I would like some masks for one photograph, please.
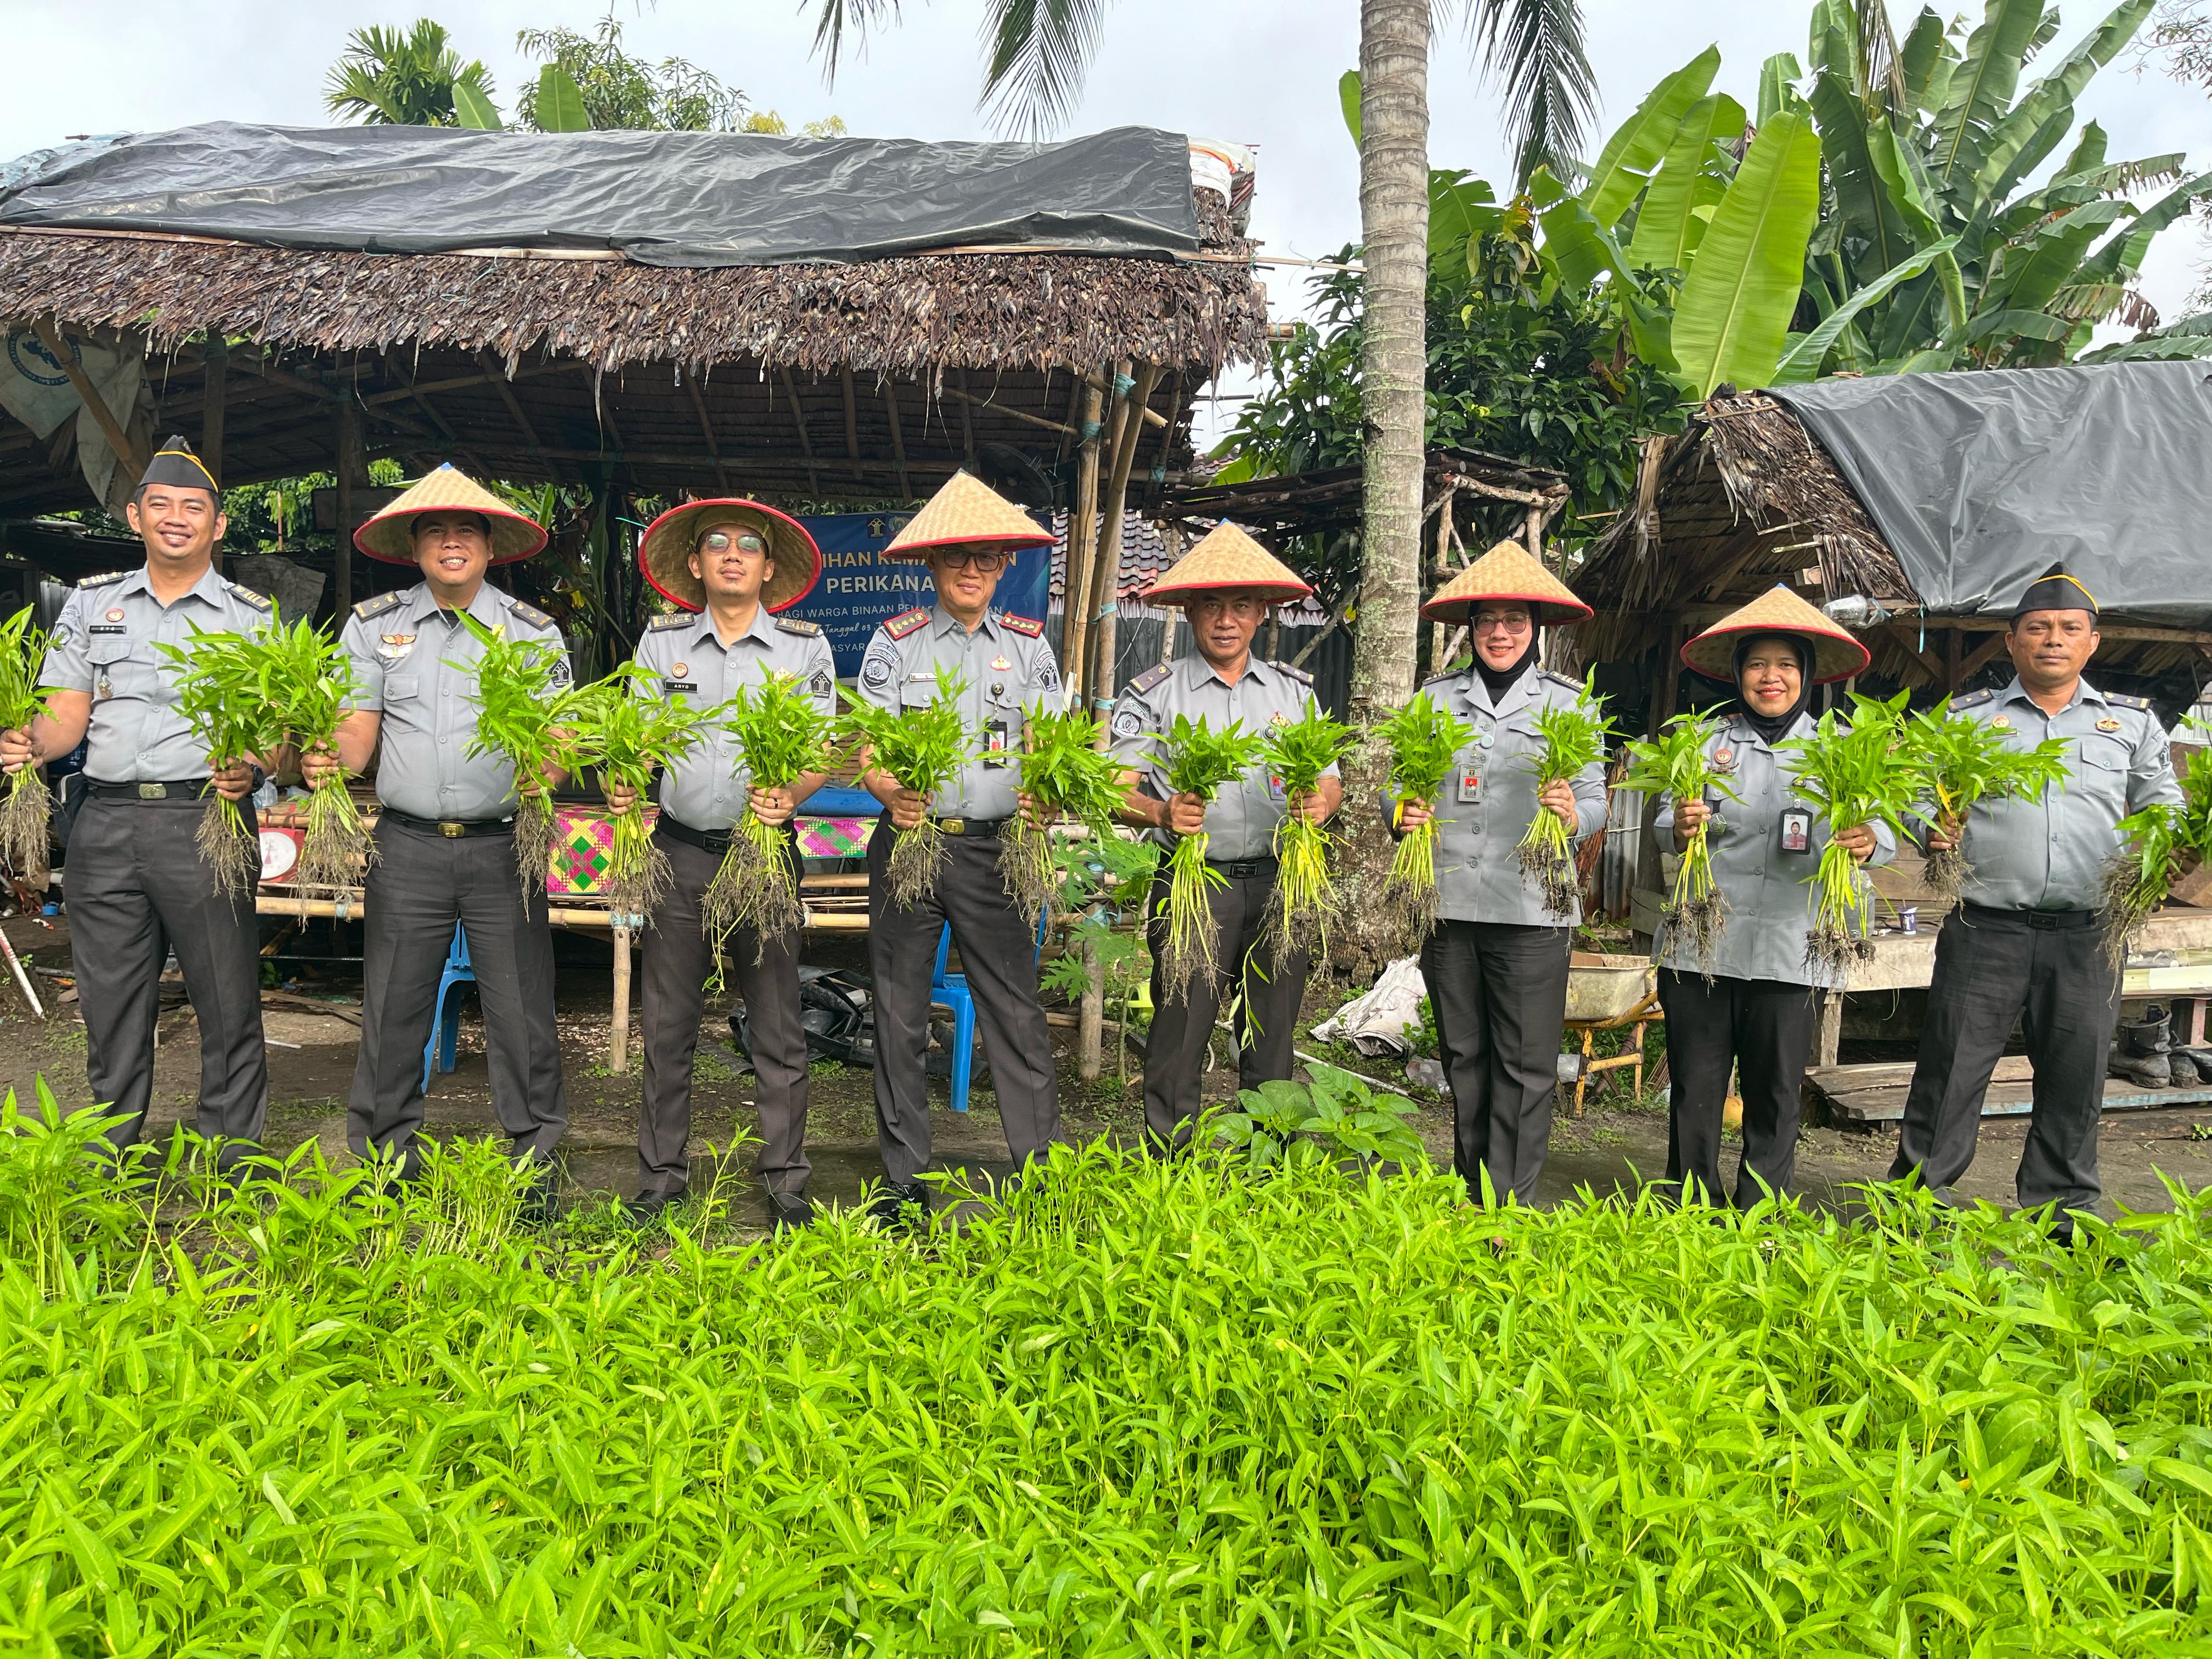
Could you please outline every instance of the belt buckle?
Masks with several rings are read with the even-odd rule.
[[[142,782],[137,785],[137,797],[143,800],[159,800],[167,799],[167,785],[158,782]]]
[[[966,819],[957,817],[947,817],[939,820],[939,827],[945,833],[957,836],[964,835],[966,829]]]
[[[440,821],[437,826],[440,834],[448,839],[462,839],[466,835],[466,827],[463,823],[450,821]]]

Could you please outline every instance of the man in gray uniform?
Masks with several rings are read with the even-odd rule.
[[[1014,753],[1023,740],[1025,707],[1062,698],[1057,666],[1039,620],[1000,613],[990,608],[1000,576],[1017,550],[1048,544],[1054,538],[968,474],[959,472],[891,542],[884,557],[927,561],[939,602],[894,617],[878,628],[861,662],[859,694],[880,708],[925,708],[936,697],[939,666],[963,678],[962,716],[981,750],[940,794],[925,798],[867,765],[860,781],[885,807],[869,846],[871,961],[875,1016],[874,1091],[886,1185],[873,1206],[879,1220],[896,1224],[910,1205],[927,1208],[927,1190],[917,1179],[933,1155],[925,1072],[931,975],[941,934],[949,925],[971,991],[1003,1126],[1018,1172],[1059,1137],[1053,1048],[1038,994],[1037,942],[999,871],[1001,828],[1018,809]],[[933,892],[909,908],[894,907],[887,895],[886,866],[898,831],[915,827],[933,815],[946,837],[947,859]]]
[[[303,769],[316,787],[342,787],[337,768],[360,774],[375,755],[380,811],[365,896],[362,1033],[349,1106],[349,1143],[356,1155],[392,1157],[404,1180],[419,1169],[422,1054],[434,1023],[434,999],[458,922],[464,927],[483,1012],[492,1103],[518,1158],[537,1166],[526,1219],[550,1219],[557,1180],[550,1158],[568,1121],[556,1024],[550,927],[544,903],[524,904],[513,840],[519,781],[545,789],[559,780],[519,781],[502,755],[469,752],[477,728],[474,668],[482,649],[458,618],[461,611],[508,636],[562,643],[552,618],[488,585],[487,566],[531,556],[545,544],[544,531],[448,465],[436,470],[360,528],[354,543],[374,558],[419,565],[423,582],[357,604],[341,635],[363,696],[338,727],[338,753],[303,756]]]
[[[2179,803],[2166,735],[2145,699],[2102,693],[2081,678],[2099,642],[2096,602],[2079,582],[2057,567],[2027,587],[2005,637],[2016,676],[2002,691],[1957,698],[1952,706],[2005,734],[2008,748],[2028,750],[2053,737],[2067,740],[2069,778],[2039,799],[1986,799],[1975,805],[1963,827],[1938,823],[1929,836],[1931,848],[1961,845],[1972,866],[1959,908],[1940,930],[1920,1047],[1890,1178],[1917,1173],[1926,1187],[1945,1199],[1973,1160],[1984,1093],[2016,1020],[2021,1024],[2034,1076],[2031,1123],[2015,1180],[2021,1207],[2057,1204],[2059,1231],[2071,1237],[2070,1211],[2092,1209],[2100,1195],[2096,1142],[2109,1047],[2118,1013],[2119,975],[2101,948],[2101,872],[2122,845],[2118,821],[2154,802]]]
[[[260,1004],[257,921],[252,900],[227,897],[195,849],[194,835],[208,788],[237,802],[252,792],[253,757],[209,757],[175,709],[174,666],[157,647],[189,648],[194,633],[252,632],[270,622],[271,601],[217,574],[211,557],[227,527],[216,483],[181,437],[172,437],[152,460],[126,513],[147,551],[143,568],[84,583],[64,605],[43,671],[49,709],[27,729],[0,733],[0,763],[9,774],[67,755],[89,735],[85,796],[70,837],[64,882],[93,1102],[122,1118],[110,1133],[118,1150],[139,1139],[150,1101],[160,974],[173,949],[199,1028],[202,1064],[198,1132],[224,1139],[217,1160],[226,1170],[255,1150],[265,1121],[268,1087]]]
[[[655,620],[639,645],[635,661],[653,677],[644,692],[710,708],[775,674],[797,681],[827,716],[836,711],[834,655],[817,623],[774,614],[798,603],[814,586],[822,560],[812,538],[795,520],[751,501],[713,500],[687,503],[659,516],[640,540],[640,565],[655,587],[685,610]],[[624,1209],[642,1222],[683,1197],[687,1188],[693,1069],[713,953],[702,927],[702,900],[730,846],[732,828],[748,804],[761,823],[783,828],[823,780],[817,773],[776,790],[752,787],[736,738],[719,725],[690,753],[665,768],[654,838],[670,860],[672,879],[646,935],[641,994],[645,1073],[640,1120],[640,1194]],[[763,1144],[754,1168],[767,1192],[770,1223],[779,1230],[811,1223],[805,1136],[809,1102],[807,1038],[802,1025],[799,968],[802,936],[796,928],[763,939],[748,927],[732,933],[729,943],[746,1009]],[[610,786],[609,805],[623,812],[636,804],[630,791]],[[786,830],[782,853],[797,877],[796,839]]]
[[[1217,975],[1170,1000],[1158,965],[1165,929],[1168,878],[1163,866],[1152,896],[1153,1022],[1146,1050],[1143,1087],[1149,1146],[1162,1154],[1186,1144],[1201,1103],[1206,1047],[1231,981],[1242,987],[1236,1031],[1241,1088],[1291,1077],[1297,1017],[1310,965],[1304,951],[1277,964],[1263,943],[1278,878],[1273,833],[1292,805],[1263,763],[1219,790],[1210,805],[1194,794],[1171,795],[1155,742],[1182,715],[1222,731],[1237,723],[1249,733],[1303,720],[1315,703],[1310,677],[1297,669],[1252,658],[1250,643],[1270,605],[1304,598],[1311,589],[1241,530],[1224,522],[1206,536],[1147,592],[1147,603],[1184,605],[1198,654],[1147,672],[1131,684],[1110,725],[1115,753],[1133,768],[1124,821],[1143,826],[1165,848],[1177,836],[1205,832],[1208,864],[1223,882],[1207,895],[1217,930]],[[1316,793],[1295,805],[1319,823],[1341,804],[1342,784],[1332,766]]]
[[[1517,848],[1537,811],[1555,813],[1577,844],[1602,827],[1607,810],[1602,762],[1595,760],[1574,780],[1536,790],[1534,769],[1546,745],[1534,718],[1541,711],[1572,706],[1582,687],[1539,667],[1540,628],[1580,622],[1591,612],[1535,559],[1512,542],[1503,542],[1458,575],[1422,607],[1428,620],[1468,623],[1475,657],[1468,670],[1434,676],[1425,688],[1445,711],[1473,726],[1477,736],[1458,756],[1440,802],[1401,802],[1396,830],[1409,830],[1431,812],[1438,822],[1438,922],[1424,951],[1423,965],[1455,1113],[1455,1169],[1479,1200],[1486,1175],[1497,1200],[1532,1204],[1547,1152],[1574,926],[1581,920],[1577,904],[1563,915],[1551,911],[1520,866]]]

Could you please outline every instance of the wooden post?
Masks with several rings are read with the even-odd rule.
[[[1098,958],[1095,944],[1086,942],[1083,947],[1085,977],[1078,1012],[1078,1074],[1084,1082],[1094,1081],[1103,1072],[1103,967]]]
[[[1954,625],[1946,631],[1944,644],[1944,660],[1947,696],[1955,696],[1960,691],[1963,678],[1962,665],[1963,630]]]
[[[1156,364],[1141,366],[1120,420],[1092,581],[1093,613],[1097,618],[1097,665],[1088,685],[1093,709],[1099,714],[1098,747],[1110,747],[1108,728],[1117,686],[1116,661],[1118,641],[1118,580],[1127,485],[1143,426],[1141,416],[1160,371]]]
[[[631,957],[631,929],[618,925],[611,930],[614,946],[613,1009],[610,1042],[609,1070],[615,1075],[625,1074],[627,1067],[627,1042],[630,1017],[632,970]]]
[[[1069,518],[1066,568],[1063,576],[1062,674],[1073,706],[1079,706],[1084,689],[1089,617],[1086,601],[1090,587],[1091,556],[1097,544],[1097,523],[1101,444],[1102,394],[1096,386],[1086,386],[1082,402],[1082,430],[1088,434],[1080,443],[1076,495]]]
[[[199,453],[207,471],[220,483],[224,476],[224,451],[227,390],[228,343],[220,332],[210,334],[203,349],[204,394],[203,422]],[[224,551],[219,541],[212,551],[212,562],[218,574],[223,569]]]
[[[133,480],[142,477],[152,458],[138,454],[127,436],[127,422],[119,424],[51,317],[36,322],[36,332],[78,395],[116,457],[118,465],[128,468]]]
[[[1828,989],[1822,995],[1816,1038],[1814,1064],[1826,1068],[1838,1064],[1843,1003],[1843,993]]]
[[[357,526],[356,490],[361,452],[361,427],[359,406],[350,392],[341,392],[337,406],[337,431],[334,595],[334,614],[343,619],[354,604],[352,579],[353,532]]]
[[[1182,613],[1179,606],[1169,605],[1164,609],[1162,646],[1158,665],[1164,668],[1174,662],[1177,629]],[[1163,535],[1170,569],[1182,557],[1183,551],[1182,526],[1178,524],[1170,524],[1164,527]],[[1277,623],[1276,629],[1279,635],[1279,626]]]

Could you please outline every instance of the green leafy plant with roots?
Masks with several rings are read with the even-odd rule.
[[[515,856],[524,902],[544,893],[556,830],[551,793],[543,781],[548,770],[569,769],[574,743],[564,722],[572,716],[578,692],[564,684],[565,653],[551,641],[510,639],[463,610],[455,613],[482,651],[475,664],[447,663],[473,674],[477,721],[469,755],[499,755],[507,760],[515,773],[518,799],[514,823]]]
[[[303,753],[318,745],[336,755],[337,726],[344,711],[358,703],[362,689],[355,679],[350,657],[340,642],[304,618],[290,625],[277,623],[252,637],[249,653],[258,668],[262,695],[273,708],[286,740]],[[299,890],[348,887],[374,857],[374,848],[342,771],[310,792],[307,822],[293,881]]]
[[[1279,870],[1268,917],[1266,941],[1272,961],[1279,969],[1303,951],[1319,961],[1326,953],[1328,913],[1336,898],[1328,866],[1334,837],[1305,812],[1301,804],[1317,792],[1322,778],[1358,740],[1352,728],[1329,717],[1316,702],[1298,721],[1270,726],[1264,734],[1262,757],[1273,783],[1284,793],[1284,814],[1272,838]]]
[[[1093,841],[1114,839],[1114,816],[1127,797],[1121,779],[1126,769],[1110,752],[1098,748],[1099,724],[1080,710],[1054,711],[1040,702],[1026,711],[1024,746],[1019,760],[1020,790],[1030,799],[1030,811],[1018,814],[1003,837],[1000,871],[1006,890],[1016,902],[1032,932],[1044,915],[1060,879],[1050,825],[1068,819],[1085,826]]]
[[[586,688],[574,699],[569,723],[574,763],[598,767],[605,781],[635,792],[629,808],[611,814],[609,860],[603,887],[616,918],[629,918],[632,927],[647,927],[672,878],[668,856],[656,845],[647,819],[647,799],[655,766],[683,760],[699,746],[712,711],[694,708],[684,696],[663,696],[658,676],[631,661]]]
[[[1621,787],[1674,802],[1704,801],[1711,793],[1740,803],[1729,775],[1714,768],[1707,749],[1722,724],[1717,715],[1692,713],[1674,717],[1655,740],[1629,743],[1630,765],[1621,779]],[[1692,832],[1680,855],[1676,878],[1662,913],[1671,939],[1680,944],[1708,981],[1713,956],[1724,933],[1728,906],[1711,874],[1707,820]]]
[[[1568,707],[1539,710],[1533,718],[1545,746],[1533,763],[1538,794],[1555,782],[1570,782],[1603,755],[1605,738],[1612,729],[1611,718],[1602,713],[1603,700],[1595,693],[1591,678],[1587,677],[1579,696]],[[1580,896],[1571,831],[1554,812],[1540,803],[1517,850],[1524,879],[1538,888],[1547,913],[1566,918],[1575,914]]]
[[[1205,862],[1208,837],[1202,829],[1195,834],[1176,837],[1168,860],[1170,872],[1159,966],[1164,994],[1170,1001],[1183,1001],[1194,979],[1217,972],[1218,927],[1210,908],[1211,894],[1226,886],[1225,879]],[[1245,732],[1240,721],[1218,731],[1178,714],[1167,734],[1153,734],[1170,794],[1194,793],[1210,804],[1218,789],[1260,763],[1265,744],[1261,735]]]
[[[859,739],[870,751],[870,764],[908,790],[933,798],[955,778],[973,751],[973,741],[957,706],[967,681],[941,665],[935,672],[936,695],[929,704],[917,710],[859,703],[848,711],[839,726],[841,735]],[[916,828],[899,830],[886,865],[887,898],[897,908],[910,908],[933,890],[945,860],[945,838],[933,811],[927,811]]]
[[[1925,859],[1924,878],[1930,889],[1947,899],[1956,901],[1972,870],[1963,843],[1965,825],[1974,805],[1983,800],[2014,798],[2039,801],[2049,787],[2063,787],[2069,775],[2066,739],[2051,738],[2024,752],[2008,747],[2006,733],[1970,714],[1954,712],[1948,696],[1932,708],[1913,716],[1905,726],[1905,746],[1927,781],[1936,811],[1936,830],[1953,843],[1948,848],[1929,848]]]
[[[46,868],[52,797],[38,765],[27,764],[5,782],[5,799],[0,802],[0,863],[28,882],[41,878]],[[35,608],[27,607],[0,625],[0,731],[24,729],[46,711],[46,688],[40,681],[49,644],[48,635],[35,625]]]
[[[1476,738],[1475,728],[1441,708],[1425,690],[1375,728],[1375,734],[1389,746],[1391,758],[1389,787],[1395,799],[1419,801],[1431,807],[1430,818],[1400,838],[1383,888],[1382,899],[1401,955],[1418,955],[1435,926],[1437,902],[1436,860],[1440,830],[1433,811],[1459,752]]]
[[[1215,1146],[1242,1159],[1249,1173],[1261,1176],[1303,1161],[1333,1166],[1352,1160],[1364,1169],[1385,1161],[1407,1168],[1425,1168],[1429,1161],[1418,1125],[1418,1107],[1409,1097],[1373,1091],[1361,1078],[1324,1065],[1311,1065],[1309,1083],[1270,1079],[1255,1090],[1239,1090],[1236,1109],[1207,1118]]]
[[[2212,856],[2212,748],[2197,748],[2178,778],[2184,799],[2179,805],[2157,802],[2119,822],[2123,847],[2107,863],[2102,877],[2103,943],[2107,957],[2116,968],[2124,966],[2130,939],[2168,897],[2173,881]],[[2199,737],[2209,734],[2207,726],[2193,719],[2185,722]]]
[[[250,635],[232,632],[204,633],[195,628],[188,647],[163,644],[156,647],[175,667],[176,709],[209,757],[210,765],[264,759],[279,747],[285,735],[280,711],[269,701],[263,668],[263,632]],[[226,800],[210,782],[204,788],[206,804],[195,836],[198,854],[213,873],[218,890],[235,903],[251,896],[259,875],[258,836],[246,804]]]
[[[787,827],[762,823],[748,801],[738,817],[727,852],[702,899],[702,928],[713,948],[717,981],[726,938],[738,927],[750,926],[756,935],[755,963],[760,962],[769,940],[804,926],[805,911],[792,859]],[[826,772],[833,763],[830,721],[798,675],[771,673],[756,685],[741,687],[718,714],[734,739],[752,788],[785,789],[803,775]]]
[[[1821,716],[1812,736],[1778,744],[1778,752],[1794,755],[1796,773],[1790,787],[1829,827],[1829,836],[1808,883],[1813,888],[1804,963],[1839,979],[1852,963],[1872,957],[1873,890],[1856,861],[1835,839],[1837,830],[1856,826],[1886,826],[1902,838],[1905,816],[1924,793],[1924,779],[1906,742],[1905,711],[1909,693],[1900,692],[1886,702],[1856,695],[1852,718],[1846,723],[1833,709]]]

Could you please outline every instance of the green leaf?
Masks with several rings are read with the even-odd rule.
[[[1882,300],[1897,286],[1918,276],[1955,247],[1955,237],[1910,256],[1878,278],[1856,291],[1812,331],[1793,342],[1776,368],[1772,385],[1802,384],[1817,377],[1826,354],[1863,309]]]
[[[1362,82],[1360,71],[1354,70],[1345,72],[1338,84],[1341,117],[1356,148],[1363,142],[1363,125],[1361,110]]]
[[[580,132],[590,130],[590,123],[585,110],[581,92],[574,78],[555,64],[547,64],[541,70],[536,101],[536,120],[540,131],[549,133]]]
[[[1869,262],[1877,272],[1893,270],[1917,242],[1893,185],[1873,155],[1873,129],[1891,134],[1886,119],[1870,116],[1846,83],[1826,71],[1814,82],[1811,100],[1828,173],[1848,234],[1867,245]]]
[[[489,97],[474,83],[457,81],[453,88],[458,126],[481,131],[502,131],[502,122],[496,108]]]
[[[1785,52],[1770,56],[1761,65],[1756,123],[1763,127],[1773,116],[1801,108],[1802,105],[1795,90],[1796,83],[1803,77],[1803,70],[1794,55]]]
[[[1767,384],[1782,354],[1789,324],[1802,289],[1806,248],[1818,216],[1820,167],[1820,137],[1805,115],[1786,113],[1775,116],[1761,129],[1713,218],[1683,284],[1673,321],[1672,348],[1687,384],[1702,398],[1723,380],[1747,387]]]
[[[2127,229],[2114,235],[2089,257],[2082,268],[2087,275],[2116,278],[2137,276],[2154,238],[2206,197],[2212,197],[2212,172],[2184,182],[2139,215]]]
[[[1940,106],[1946,98],[1950,75],[1959,58],[1948,37],[1942,19],[1931,6],[1922,10],[1899,47],[1899,63],[1909,106],[1900,115],[1908,115]]]
[[[1628,261],[1637,267],[1686,270],[1706,223],[1695,210],[1714,207],[1726,192],[1727,179],[1717,171],[1716,142],[1733,143],[1743,131],[1746,116],[1741,106],[1724,94],[1701,98],[1684,116],[1662,165],[1649,187],[1627,252]]]
[[[1474,240],[1494,231],[1503,218],[1502,210],[1496,206],[1492,188],[1485,181],[1460,172],[1431,171],[1430,179],[1429,251],[1431,260],[1447,256]]]
[[[1996,122],[1989,136],[1974,185],[1982,198],[2002,200],[2014,185],[2050,155],[2070,128],[2073,107],[2094,76],[2122,51],[2154,10],[2156,0],[2125,0],[2051,73],[2040,78],[2023,99]]]
[[[1935,124],[1938,137],[1933,160],[1935,176],[1948,188],[1972,175],[1979,165],[1992,129],[2010,104],[2042,17],[2042,0],[1986,0],[1984,19],[1970,36],[1965,58],[1952,77],[1947,100]]]
[[[1662,161],[1685,115],[1707,92],[1722,61],[1717,46],[1711,46],[1685,66],[1662,80],[1604,146],[1581,195],[1595,221],[1608,230],[1617,224]]]

